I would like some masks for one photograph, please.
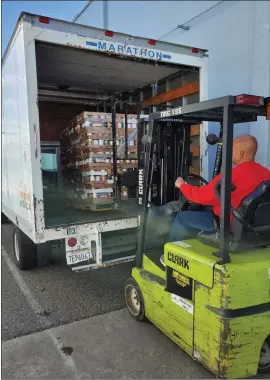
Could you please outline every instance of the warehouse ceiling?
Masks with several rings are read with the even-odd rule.
[[[133,60],[110,56],[102,53],[96,53],[80,49],[72,48],[68,48],[63,46],[40,43],[36,43],[37,74],[39,85],[54,85],[80,88],[95,92],[110,94],[121,92],[131,91],[135,89],[141,88],[179,72],[181,68],[177,66],[141,62]]]

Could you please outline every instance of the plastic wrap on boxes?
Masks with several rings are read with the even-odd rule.
[[[113,161],[112,117],[109,113],[84,112],[74,118],[62,132],[61,139],[61,144],[63,176],[66,183],[79,185],[69,192],[69,199],[84,202],[86,208],[95,203],[104,204],[104,203],[113,205],[115,193],[113,175],[112,177]],[[125,158],[125,117],[121,114],[116,114],[117,156],[118,174],[137,166],[136,155],[137,157],[137,116],[128,114],[128,156]]]

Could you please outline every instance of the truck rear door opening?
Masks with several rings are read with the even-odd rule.
[[[38,88],[41,151],[49,148],[45,146],[56,141],[60,143],[63,131],[73,118],[85,111],[95,112],[99,109],[101,115],[104,108],[111,113],[114,99],[120,99],[124,102],[127,100],[128,114],[138,114],[141,110],[140,93],[150,97],[153,92],[153,83],[157,86],[157,94],[164,91],[163,87],[168,79],[175,87],[180,82],[199,81],[199,69],[153,61],[143,61],[133,58],[116,56],[68,47],[37,42],[36,47],[37,78]],[[136,199],[118,200],[117,209],[103,210],[99,212],[88,210],[81,210],[68,198],[67,194],[72,188],[76,191],[77,183],[66,183],[64,169],[60,159],[56,157],[57,166],[56,170],[58,178],[62,177],[62,181],[55,182],[55,177],[52,177],[52,186],[45,185],[47,172],[43,169],[43,188],[45,219],[45,225],[49,228],[72,223],[84,223],[102,220],[123,218],[138,215],[138,207]],[[117,103],[117,112],[124,115],[123,107]],[[193,95],[194,101],[199,99],[199,93]],[[137,157],[134,157],[136,164],[129,166],[137,168]],[[80,183],[82,178],[73,178]],[[75,159],[80,160],[79,154]],[[117,165],[121,167],[121,161]]]

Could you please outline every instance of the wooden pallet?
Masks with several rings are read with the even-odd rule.
[[[77,203],[73,202],[75,203],[72,203],[72,208],[85,211],[109,211],[114,210],[114,203],[102,204],[91,203],[87,204]]]
[[[105,211],[114,210],[114,202],[113,198],[109,198],[107,202],[102,202],[101,198],[99,201],[94,201],[90,199],[82,200],[78,200],[70,201],[70,206],[77,209],[87,211],[87,210],[92,211]]]
[[[93,211],[107,211],[114,210],[114,203],[106,204],[97,204],[93,203],[90,207],[90,210]]]

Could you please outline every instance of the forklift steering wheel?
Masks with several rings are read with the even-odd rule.
[[[183,176],[183,179],[186,181],[187,178],[192,177],[201,181],[203,184],[208,185],[208,181],[204,179],[204,178],[199,175],[192,173],[187,173],[187,174]]]
[[[181,194],[181,198],[183,202],[182,209],[183,211],[186,210],[200,211],[204,206],[192,202],[185,198],[183,194]],[[182,177],[186,182],[187,178],[191,177],[198,180],[205,185],[209,184],[207,183],[209,182],[199,175],[191,173],[188,173]]]

